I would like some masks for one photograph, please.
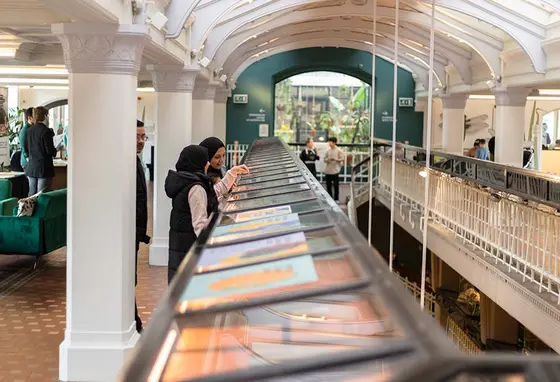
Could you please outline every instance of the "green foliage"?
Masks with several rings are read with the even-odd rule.
[[[15,139],[18,135],[23,125],[22,117],[23,109],[17,108],[16,109],[10,108],[8,115],[8,124],[7,126],[9,141],[13,149],[19,149],[20,145],[19,141]]]

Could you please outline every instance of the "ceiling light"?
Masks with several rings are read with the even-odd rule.
[[[26,85],[28,86],[19,86],[20,89],[24,89],[43,90],[67,90],[70,88],[67,86],[50,86],[46,85],[32,86]]]
[[[15,57],[16,52],[16,48],[0,48],[0,57]]]
[[[30,85],[37,84],[67,84],[69,83],[68,79],[55,79],[21,78],[0,78],[0,84],[32,84]]]
[[[0,75],[68,75],[68,71],[64,68],[51,68],[29,67],[15,67],[5,66],[0,68]]]
[[[538,91],[540,96],[545,95],[551,95],[556,96],[560,95],[560,89],[539,89]]]
[[[152,87],[147,87],[143,88],[136,88],[137,92],[155,92],[155,89]]]

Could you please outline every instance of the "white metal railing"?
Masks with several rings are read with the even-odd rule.
[[[430,179],[429,218],[454,232],[457,237],[481,250],[485,255],[493,258],[494,262],[506,265],[509,272],[516,272],[522,275],[523,281],[535,283],[539,286],[539,291],[546,291],[555,295],[560,305],[559,286],[560,282],[559,256],[560,236],[560,215],[553,209],[532,203],[523,202],[521,199],[492,191],[438,171],[431,171]],[[425,178],[420,174],[424,168],[410,163],[397,161],[396,165],[395,196],[397,201],[417,211],[422,211],[424,207],[424,186]],[[378,179],[377,190],[386,196],[391,194],[391,158],[380,155],[380,173]]]
[[[344,163],[342,166],[340,174],[340,183],[351,183],[351,171],[353,166],[367,158],[369,155],[369,148],[362,146],[339,146],[344,153]],[[241,160],[246,152],[249,148],[249,144],[228,144],[226,147],[227,156],[226,163],[228,167],[238,164]],[[290,145],[293,151],[299,155],[304,146],[302,145]],[[316,174],[320,182],[324,181],[324,175],[321,171]]]
[[[411,281],[407,278],[402,276],[397,273],[394,273],[404,285],[413,295],[417,301],[420,301],[421,291],[420,285],[419,287],[417,283]],[[435,317],[436,313],[437,302],[435,294],[427,291],[426,290],[425,297],[424,311],[429,314],[433,317]]]
[[[454,343],[458,350],[464,354],[471,355],[475,355],[481,353],[481,350],[478,346],[462,329],[451,317],[448,317],[446,323],[446,330],[448,338]]]

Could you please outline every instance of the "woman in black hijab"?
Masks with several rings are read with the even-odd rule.
[[[224,143],[218,137],[210,137],[203,140],[200,145],[208,150],[209,161],[210,163],[207,173],[214,185],[215,192],[218,196],[218,200],[221,200],[222,195],[228,194],[235,182],[237,175],[249,173],[249,169],[244,165],[236,166],[226,172],[224,164],[225,164],[226,152]]]
[[[197,145],[190,145],[182,150],[176,165],[176,171],[170,170],[165,182],[165,190],[168,197],[172,199],[172,209],[170,219],[169,246],[168,275],[168,283],[172,280],[179,266],[204,227],[210,215],[217,210],[218,200],[211,181],[206,172],[209,166],[207,149]]]
[[[226,151],[224,143],[220,139],[216,137],[210,137],[203,140],[200,144],[200,146],[205,147],[208,151],[210,166],[208,170],[208,175],[212,180],[216,182],[223,178],[225,175],[224,167],[226,155]]]

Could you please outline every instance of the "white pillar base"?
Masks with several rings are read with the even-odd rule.
[[[157,237],[152,238],[152,242],[149,248],[149,266],[168,266],[168,256],[169,242],[168,237]]]
[[[102,381],[112,381],[116,379],[123,365],[131,354],[140,336],[137,332],[135,322],[126,333],[85,333],[77,334],[67,330],[65,337],[59,348],[60,380],[78,382],[84,381],[91,382]]]

